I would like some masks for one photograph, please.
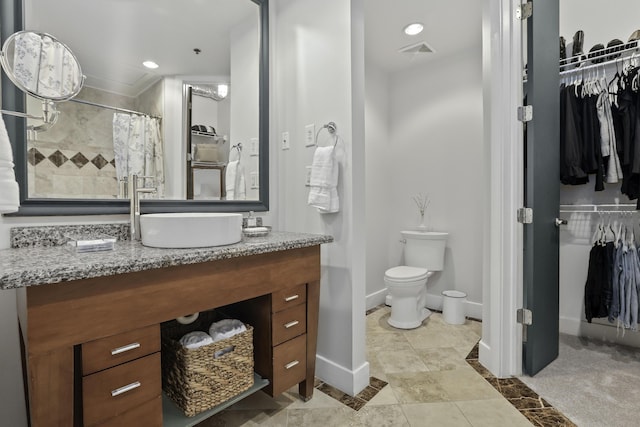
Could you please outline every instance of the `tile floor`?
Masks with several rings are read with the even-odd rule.
[[[271,398],[260,391],[198,425],[199,427],[260,425],[285,427],[300,426],[310,427],[347,426],[435,426],[512,427],[537,425],[542,427],[574,425],[515,378],[499,380],[492,377],[477,361],[477,345],[481,332],[481,323],[468,319],[464,325],[449,325],[444,322],[440,313],[435,313],[418,329],[401,331],[393,328],[386,323],[390,309],[384,306],[367,313],[367,350],[372,378],[371,385],[358,396],[351,397],[318,380],[313,398],[308,402],[300,401],[294,388],[276,398]]]

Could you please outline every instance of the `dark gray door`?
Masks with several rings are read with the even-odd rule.
[[[560,136],[559,87],[559,8],[557,0],[533,0],[533,13],[527,23],[527,65],[526,103],[533,107],[533,119],[526,123],[525,140],[525,206],[533,209],[532,223],[524,225],[524,307],[532,311],[532,324],[525,327],[523,350],[523,369],[526,374],[534,375],[555,359],[558,354],[559,322],[559,231],[555,223],[559,208],[559,140]]]

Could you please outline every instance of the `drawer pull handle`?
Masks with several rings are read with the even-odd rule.
[[[284,326],[287,330],[288,329],[295,326],[299,324],[299,321],[295,320],[285,324]]]
[[[111,355],[113,356],[132,350],[136,349],[141,347],[140,343],[135,342],[137,343],[133,343],[111,350]]]
[[[285,298],[285,301],[288,302],[292,301],[300,297],[298,296],[300,295],[295,294],[297,295],[293,295]]]
[[[287,370],[292,368],[300,363],[298,360],[295,360],[285,365],[285,369],[287,369]]]
[[[111,391],[112,398],[135,389],[141,386],[141,383],[138,381],[132,383],[119,388]]]

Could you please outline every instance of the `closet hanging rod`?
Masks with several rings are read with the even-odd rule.
[[[632,213],[636,212],[637,204],[569,204],[567,205],[560,205],[559,211],[562,213]],[[610,209],[612,208],[620,208],[618,209]]]
[[[79,99],[72,98],[70,101],[86,105],[93,106],[101,108],[108,109],[120,112],[139,115],[143,116],[147,116],[153,118],[162,119],[162,117],[156,116],[141,112],[107,105]]]
[[[560,70],[564,67],[569,69],[560,72],[560,75],[570,74],[595,68],[602,67],[619,62],[624,62],[625,60],[633,58],[633,55],[629,56],[620,56],[616,58],[598,63],[594,63],[587,65],[585,65],[587,61],[592,61],[593,58],[589,58],[584,54],[560,60]],[[606,54],[607,48],[589,53],[591,56],[595,52],[603,52],[603,55],[622,54],[631,52],[634,53],[638,50],[638,47],[632,47],[612,53]],[[578,61],[571,63],[574,58],[578,58]],[[580,59],[579,56],[585,56],[585,59]],[[576,68],[576,64],[584,64],[582,65]]]
[[[576,208],[597,208],[602,207],[606,208],[615,207],[627,208],[632,207],[636,207],[636,204],[560,204],[560,208],[563,209],[575,207]]]
[[[628,214],[632,214],[638,212],[634,209],[635,210],[627,210],[629,209],[623,210],[568,210],[560,209],[559,212],[562,213],[578,213],[591,214],[595,213],[604,214],[621,213]]]

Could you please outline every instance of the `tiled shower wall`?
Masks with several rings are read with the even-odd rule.
[[[90,198],[107,199],[116,198],[118,194],[118,186],[116,177],[112,137],[112,126],[113,110],[80,104],[72,101],[59,103],[60,116],[58,122],[47,131],[29,135],[28,146],[28,181],[30,198]],[[162,115],[163,96],[162,91],[162,81],[158,81],[137,98],[119,95],[84,86],[77,98],[106,105],[139,111],[158,116]],[[30,99],[29,111],[40,115],[39,101]]]

